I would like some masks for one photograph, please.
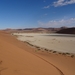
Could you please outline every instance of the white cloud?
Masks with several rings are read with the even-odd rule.
[[[50,5],[46,6],[44,6],[43,9],[47,9],[50,8]]]
[[[53,2],[53,6],[55,7],[62,6],[70,4],[74,4],[75,2],[75,0],[59,0],[55,2]]]
[[[75,18],[71,18],[66,20],[64,19],[60,20],[56,21],[58,20],[53,20],[46,23],[39,21],[38,22],[39,25],[45,27],[55,27],[68,26],[74,26],[75,24]]]
[[[59,6],[63,6],[71,4],[75,4],[75,0],[58,0],[54,2],[53,3],[51,6],[58,7]],[[50,5],[46,5],[48,6],[44,6],[43,9],[51,8],[50,7]],[[44,2],[45,2],[45,1],[44,0]]]

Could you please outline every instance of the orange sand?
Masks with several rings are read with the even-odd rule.
[[[15,37],[10,35],[11,34],[5,33],[7,32],[0,31],[0,75],[75,75],[75,57],[73,58],[57,54],[50,54],[46,52],[40,52],[42,51],[38,52],[39,51],[35,52],[35,48],[33,48],[29,46],[25,43],[18,41]]]

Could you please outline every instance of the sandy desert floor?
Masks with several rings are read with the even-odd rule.
[[[18,33],[20,34],[15,33],[14,35],[18,35],[18,39],[22,41],[26,41],[30,43],[31,44],[44,48],[49,49],[47,50],[52,50],[62,52],[75,53],[75,35],[71,35],[67,34],[69,35],[65,34],[46,34],[42,33],[44,34],[32,33],[26,33],[28,34],[24,33]]]
[[[16,39],[16,37],[9,34],[3,31],[0,31],[0,75],[75,75],[75,57],[71,58],[73,57],[69,57],[64,55],[59,54],[55,54],[47,52],[38,51],[36,48],[31,47],[26,43],[20,41]]]

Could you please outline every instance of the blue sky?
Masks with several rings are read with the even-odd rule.
[[[41,27],[59,27],[63,26],[74,27],[75,25],[75,0],[0,0],[0,29],[11,28],[26,28]]]

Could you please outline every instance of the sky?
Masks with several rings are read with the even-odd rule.
[[[55,28],[64,26],[71,27],[75,27],[75,0],[0,0],[0,29],[12,28],[12,29],[16,28],[14,29],[19,28],[29,28],[44,27],[57,27]]]

